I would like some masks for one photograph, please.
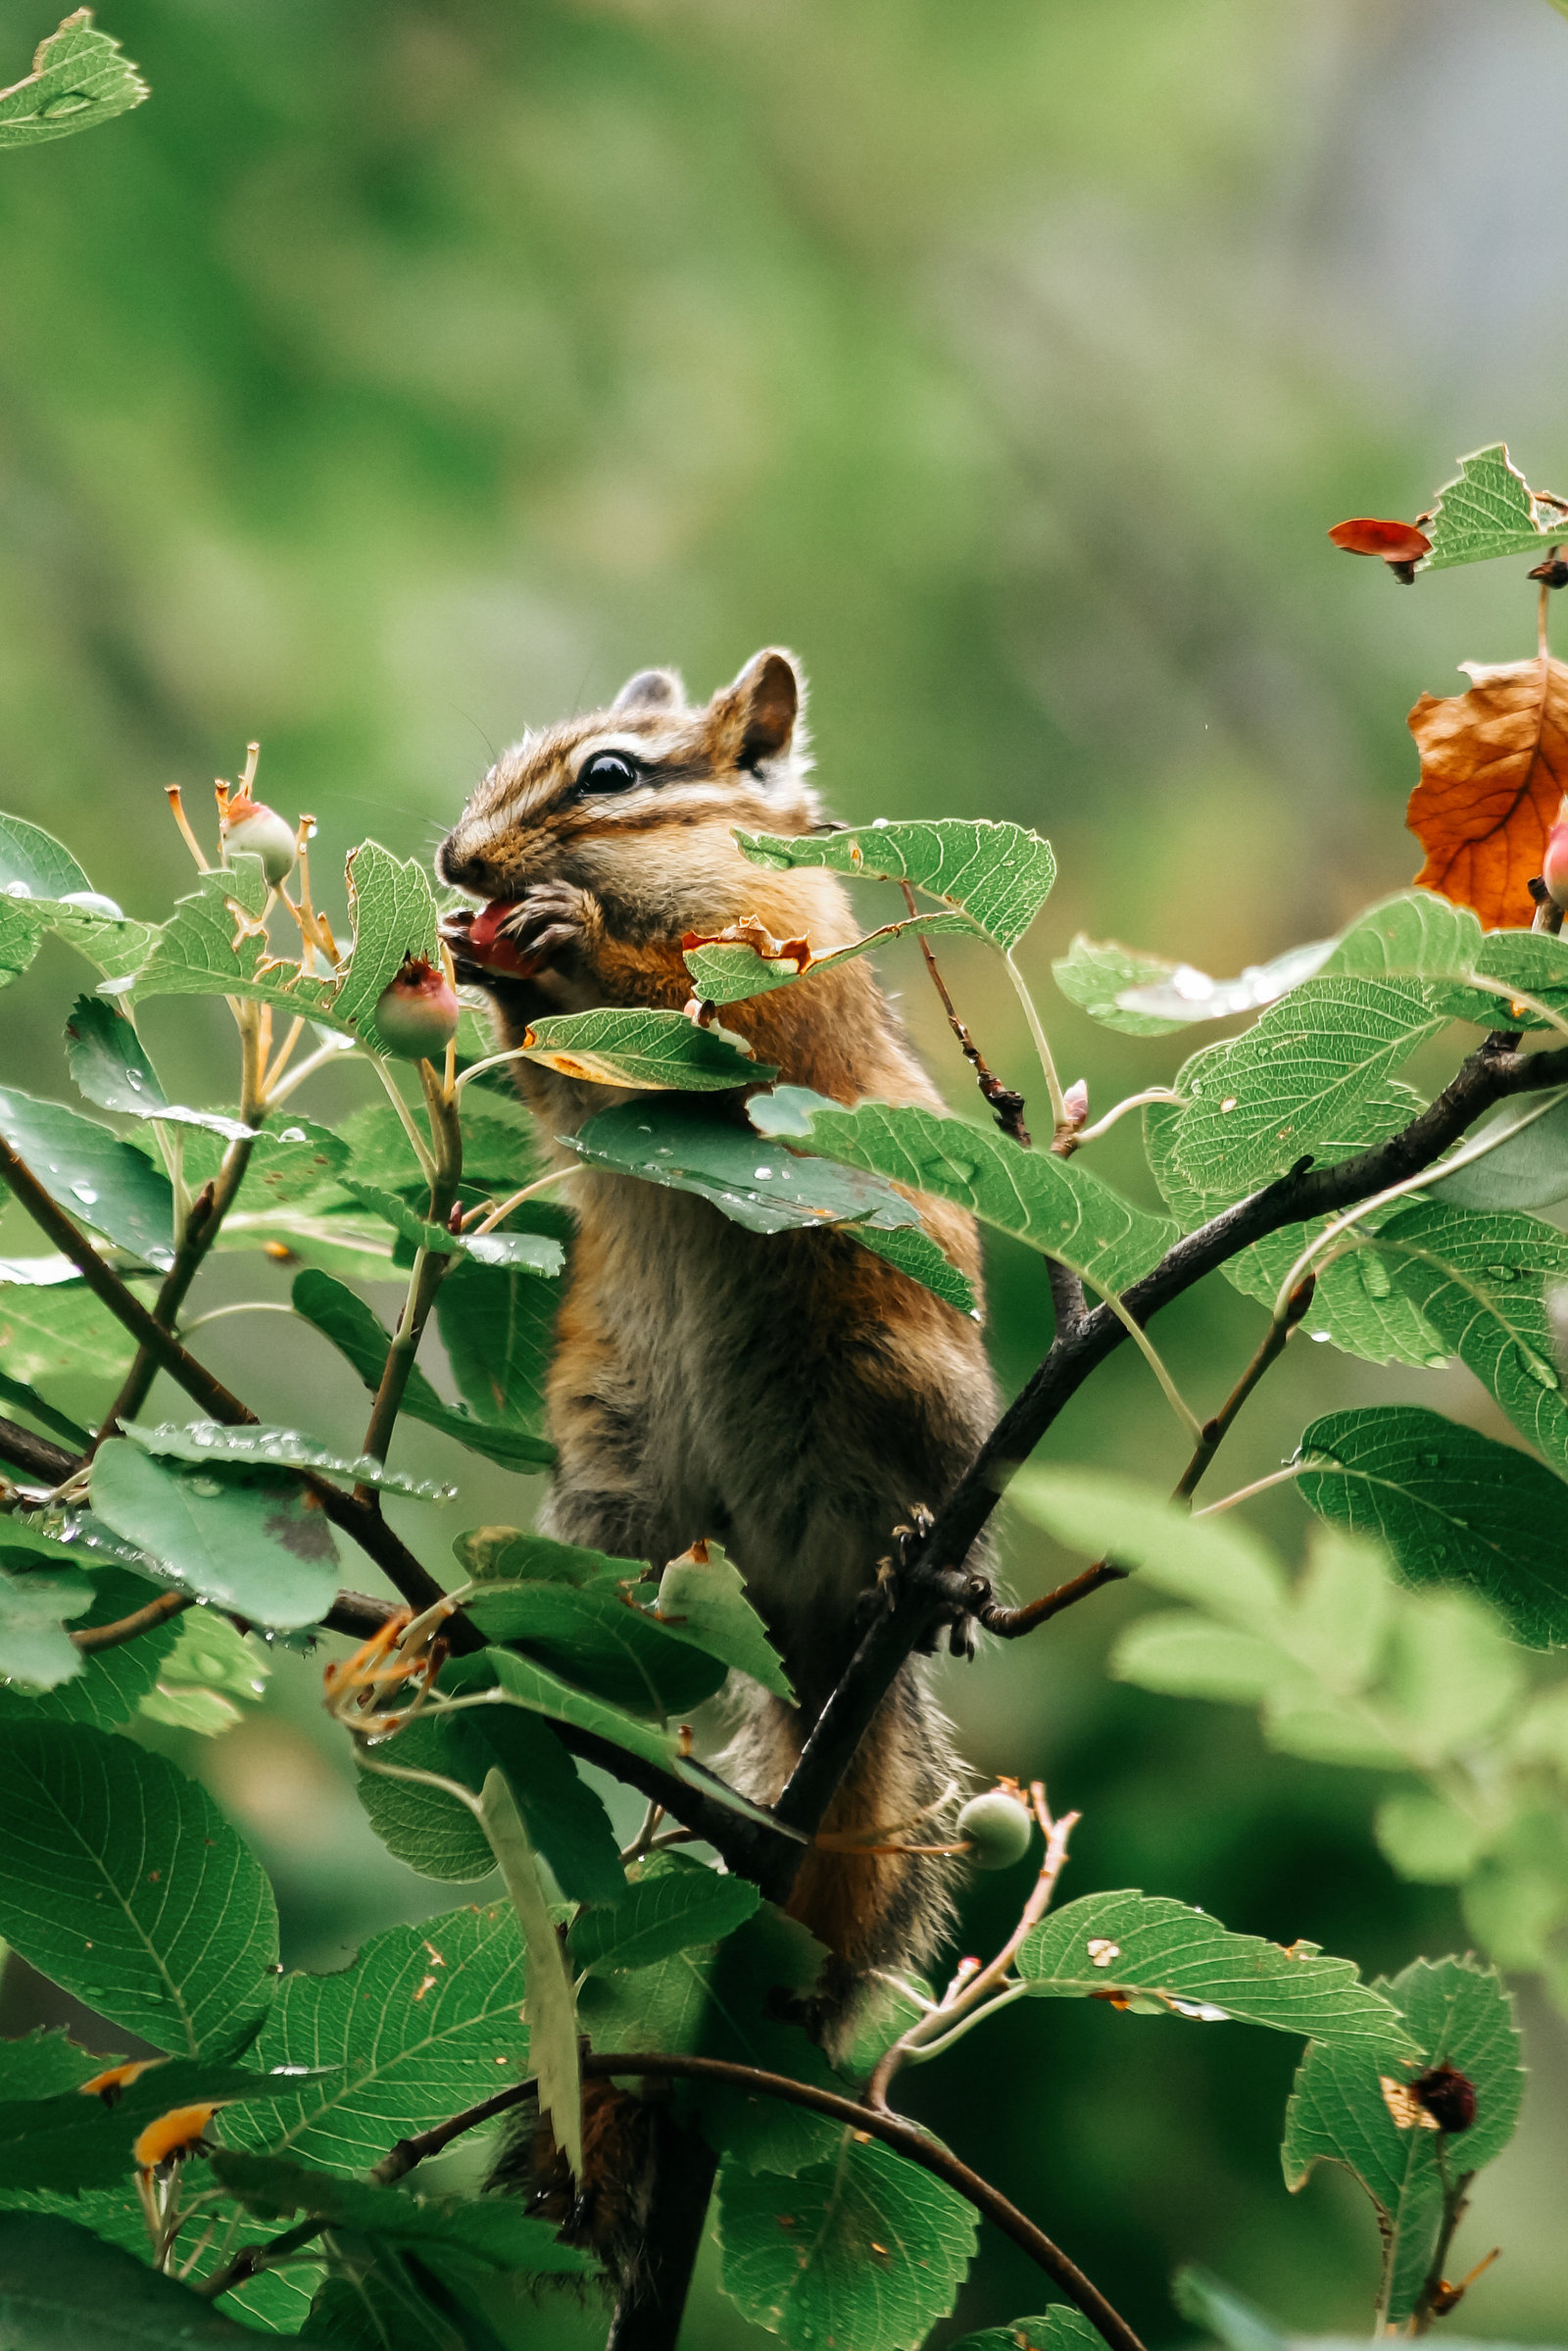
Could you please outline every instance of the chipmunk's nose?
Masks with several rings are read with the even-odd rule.
[[[481,860],[470,853],[466,854],[461,847],[461,827],[448,834],[435,854],[434,864],[438,880],[449,886],[471,891],[480,896],[489,896],[488,887]]]

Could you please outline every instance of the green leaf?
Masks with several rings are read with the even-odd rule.
[[[1431,2261],[1442,2217],[1443,2187],[1438,2151],[1443,2148],[1452,2179],[1478,2170],[1501,2152],[1514,2131],[1524,2083],[1512,2007],[1495,1971],[1466,1959],[1416,1960],[1393,1981],[1379,1984],[1407,2025],[1416,2053],[1392,2070],[1374,2055],[1313,2041],[1304,2054],[1287,2109],[1282,2156],[1288,2187],[1299,2189],[1318,2161],[1337,2162],[1352,2172],[1372,2199],[1384,2236],[1390,2323],[1396,2325],[1409,2316]],[[1396,2122],[1382,2082],[1406,2083],[1441,2064],[1451,2064],[1471,2082],[1476,2093],[1476,2121],[1469,2131],[1453,2134]]]
[[[1018,944],[1048,897],[1055,877],[1055,860],[1049,842],[1013,823],[982,820],[942,819],[906,822],[878,821],[869,826],[804,838],[734,833],[738,846],[752,861],[780,870],[816,866],[862,878],[906,881],[960,910],[973,926],[1006,954]]]
[[[485,1704],[514,1705],[606,1739],[625,1751],[665,1768],[676,1768],[679,1743],[675,1732],[653,1727],[578,1689],[546,1668],[506,1648],[492,1647],[476,1658],[449,1661],[443,1669],[443,1687],[455,1694],[492,1691]]]
[[[1461,1885],[1473,1875],[1485,1840],[1479,1822],[1440,1796],[1418,1787],[1401,1788],[1382,1800],[1375,1815],[1374,1832],[1379,1849],[1397,1874],[1409,1882],[1430,1885]]]
[[[99,2095],[82,2096],[80,2081],[67,2090],[0,2104],[0,2190],[74,2191],[123,2185],[133,2167],[132,2148],[141,2131],[155,2120],[187,2104],[274,2099],[296,2094],[297,2079],[255,2073],[209,2060],[176,2059],[155,2064],[116,2092],[112,2102]]]
[[[1439,1175],[1427,1189],[1431,1198],[1441,1203],[1480,1210],[1528,1210],[1552,1204],[1568,1196],[1568,1090],[1503,1104],[1466,1138],[1466,1148],[1500,1135],[1511,1139],[1495,1143],[1486,1155],[1446,1176]]]
[[[339,1561],[329,1523],[294,1474],[270,1468],[169,1467],[126,1439],[113,1439],[100,1447],[92,1462],[90,1491],[93,1509],[114,1532],[153,1554],[182,1588],[270,1628],[287,1630],[319,1622],[336,1597]]]
[[[523,1055],[570,1079],[600,1085],[654,1090],[716,1091],[763,1084],[778,1074],[773,1066],[757,1061],[749,1045],[731,1032],[715,1026],[705,1027],[675,1010],[599,1008],[579,1013],[544,1017],[528,1025],[520,1050]]]
[[[977,2224],[973,2209],[943,2182],[880,2145],[845,2131],[835,2157],[786,2178],[753,2173],[727,2161],[720,2171],[718,2216],[722,2289],[748,2320],[768,2329],[799,2351],[829,2342],[855,2346],[855,2351],[903,2351],[923,2341],[931,2327],[951,2309],[976,2248]]]
[[[8,985],[28,969],[42,941],[46,925],[42,911],[16,900],[0,896],[0,987]]]
[[[467,1407],[482,1420],[543,1436],[547,1420],[546,1386],[560,1298],[559,1288],[530,1271],[490,1268],[471,1261],[451,1268],[436,1294],[436,1320],[453,1376]]]
[[[1040,2315],[1015,2319],[1004,2327],[989,2327],[966,2335],[951,2346],[949,2351],[1100,2351],[1103,2339],[1089,2320],[1069,2305],[1058,2304]]]
[[[169,1182],[138,1151],[104,1127],[62,1104],[39,1101],[18,1091],[0,1091],[0,1135],[26,1163],[44,1189],[77,1222],[86,1224],[138,1259],[165,1271],[172,1262],[173,1199]]]
[[[1525,552],[1543,558],[1549,542],[1568,536],[1561,508],[1538,498],[1509,459],[1506,443],[1488,445],[1460,459],[1460,473],[1438,492],[1425,529],[1433,545],[1418,569],[1443,568]]]
[[[637,1585],[648,1575],[647,1562],[626,1560],[499,1524],[470,1530],[454,1541],[453,1554],[467,1576],[493,1582],[560,1581],[578,1588],[606,1579]]]
[[[902,933],[972,932],[975,926],[963,913],[918,915],[889,924],[845,945],[813,954],[808,941],[768,944],[785,947],[782,954],[769,955],[762,946],[722,934],[684,948],[684,958],[697,999],[721,1005],[755,997],[842,964],[895,941]]]
[[[706,1543],[667,1564],[660,1582],[658,1609],[662,1628],[751,1678],[790,1704],[797,1695],[768,1638],[762,1621],[746,1597],[744,1578],[718,1545]]]
[[[1180,2315],[1207,2327],[1226,2351],[1293,2351],[1275,2323],[1218,2278],[1195,2265],[1179,2269],[1172,2282],[1172,2300]],[[1295,2351],[1304,2351],[1298,2343]]]
[[[12,1574],[0,1564],[0,1675],[41,1691],[60,1686],[79,1674],[84,1660],[66,1630],[66,1623],[83,1614],[93,1599],[93,1586],[87,1578],[75,1572]],[[0,1551],[0,1562],[21,1556]]]
[[[559,1276],[564,1267],[564,1252],[560,1243],[549,1236],[527,1233],[458,1234],[420,1215],[396,1194],[346,1177],[343,1188],[372,1213],[388,1223],[413,1246],[440,1255],[467,1255],[489,1268],[523,1270],[547,1279]]]
[[[81,1094],[99,1106],[144,1119],[161,1118],[175,1124],[204,1128],[228,1140],[249,1138],[255,1131],[238,1120],[221,1114],[172,1105],[129,1018],[100,995],[82,995],[76,1000],[66,1029],[68,1067]]]
[[[260,1214],[280,1211],[303,1201],[318,1203],[334,1197],[326,1189],[350,1159],[350,1146],[333,1133],[303,1117],[293,1117],[281,1128],[264,1128],[254,1136],[234,1209],[225,1223],[224,1233]],[[207,1133],[190,1133],[184,1138],[182,1166],[188,1188],[194,1192],[217,1174],[223,1152]]]
[[[72,1646],[81,1670],[42,1694],[0,1689],[0,1737],[8,1724],[21,1719],[86,1723],[107,1731],[130,1720],[153,1687],[179,1635],[178,1623],[172,1621],[116,1646],[84,1655]],[[158,1587],[118,1567],[96,1567],[90,1579],[90,1605],[77,1622],[78,1631],[119,1621],[156,1596]]]
[[[424,961],[439,963],[438,910],[425,867],[416,859],[401,860],[371,839],[351,852],[345,864],[355,947],[332,1007],[336,1021],[356,1030],[372,1050],[384,1053],[386,1048],[373,1019],[376,1003],[409,955]]]
[[[69,851],[44,829],[10,814],[0,814],[0,895],[26,900],[60,901],[77,893],[93,894],[89,877]],[[5,93],[0,98],[0,121],[5,116]]]
[[[888,1229],[917,1225],[918,1211],[884,1180],[795,1153],[707,1105],[678,1099],[626,1103],[596,1115],[573,1137],[561,1139],[590,1163],[705,1198],[738,1224],[760,1233],[866,1221]]]
[[[375,2239],[354,2239],[352,2259],[337,2249],[337,2269],[320,2283],[299,2339],[336,2351],[493,2351],[493,2346],[436,2309],[395,2249]]]
[[[203,1788],[166,1760],[118,1737],[82,1727],[41,1723],[10,1726],[0,1750],[0,1931],[32,1965],[118,2024],[177,2054],[197,2056],[234,2046],[268,2003],[278,1941],[271,1888],[254,1858]]]
[[[133,2253],[106,2242],[86,2228],[49,2213],[0,2212],[0,2330],[9,2351],[188,2351],[220,2345],[226,2351],[254,2351],[255,2334],[228,2319],[186,2284],[153,2270]],[[0,118],[0,142],[7,127]]]
[[[76,2045],[64,2029],[37,2028],[23,2036],[0,2040],[0,2102],[52,2098],[73,2091],[103,2070],[105,2059]]]
[[[912,1224],[889,1231],[865,1223],[846,1228],[851,1238],[976,1323],[983,1319],[974,1285],[920,1227]]]
[[[719,1941],[754,1915],[761,1899],[756,1887],[746,1881],[698,1864],[641,1876],[612,1909],[590,1910],[576,1919],[567,1944],[573,1967],[592,1975],[648,1967],[683,1950]]]
[[[332,1451],[299,1431],[264,1424],[228,1425],[208,1420],[183,1425],[122,1423],[123,1435],[148,1454],[189,1463],[308,1469],[408,1496],[441,1502],[457,1498],[458,1488],[445,1482],[414,1479],[389,1471],[371,1455],[349,1456]]]
[[[1470,908],[1431,891],[1413,890],[1398,893],[1363,911],[1334,943],[1322,967],[1324,977],[1347,975],[1407,981],[1462,981],[1478,966],[1485,937],[1478,919]]]
[[[138,1711],[148,1719],[209,1737],[220,1735],[240,1721],[239,1701],[253,1704],[264,1695],[270,1668],[265,1649],[216,1610],[196,1608],[182,1614],[170,1653],[157,1670],[156,1685],[141,1698]]]
[[[1269,1631],[1280,1618],[1286,1587],[1278,1562],[1264,1544],[1236,1519],[1194,1517],[1154,1489],[1108,1473],[1087,1470],[1044,1468],[1022,1470],[1008,1486],[1008,1497],[1026,1517],[1067,1547],[1094,1559],[1109,1558],[1155,1589],[1204,1607],[1248,1632]]]
[[[133,109],[149,95],[148,88],[113,37],[93,27],[90,11],[80,9],[38,45],[28,77],[0,92],[0,150],[40,144],[98,124]],[[7,819],[7,829],[23,830],[19,820]]]
[[[1073,1267],[1098,1287],[1119,1292],[1155,1264],[1175,1236],[1169,1223],[1134,1207],[1077,1160],[1023,1150],[1004,1137],[917,1105],[866,1102],[848,1109],[798,1087],[781,1087],[748,1105],[753,1122],[770,1137],[801,1139],[827,1157],[881,1174],[902,1185],[953,1200],[998,1228]]]
[[[1102,1025],[1125,1034],[1140,1036],[1165,1035],[1187,1024],[1193,1015],[1184,1010],[1170,1017],[1124,1009],[1119,1000],[1131,989],[1163,985],[1182,967],[1161,956],[1126,948],[1117,941],[1095,941],[1080,932],[1074,936],[1068,954],[1053,962],[1053,973],[1062,994]]]
[[[1412,1297],[1441,1339],[1487,1387],[1519,1432],[1558,1467],[1568,1473],[1568,1420],[1544,1299],[1544,1285],[1568,1275],[1568,1237],[1532,1215],[1502,1212],[1488,1214],[1436,1203],[1405,1209],[1379,1229],[1378,1249],[1389,1253],[1399,1288]]]
[[[391,1340],[373,1312],[352,1290],[329,1274],[311,1267],[296,1277],[291,1294],[294,1308],[348,1358],[372,1396],[378,1389]],[[429,1425],[507,1468],[524,1472],[545,1468],[555,1459],[555,1447],[528,1432],[475,1419],[460,1407],[445,1405],[416,1363],[411,1371],[402,1408],[405,1415]]]
[[[28,1381],[65,1373],[80,1372],[119,1383],[134,1348],[124,1327],[78,1278],[65,1283],[0,1283],[0,1350],[11,1374]],[[45,1265],[53,1260],[32,1260]]]
[[[1543,1648],[1568,1641],[1568,1487],[1530,1456],[1424,1408],[1393,1404],[1323,1415],[1304,1430],[1298,1452],[1298,1487],[1318,1517],[1383,1538],[1404,1582],[1413,1586],[1457,1585],[1477,1592],[1500,1612],[1516,1640]]]
[[[10,1408],[22,1410],[76,1451],[85,1451],[92,1442],[90,1432],[51,1405],[26,1383],[0,1372],[0,1397]]]
[[[299,962],[273,956],[265,933],[243,926],[258,917],[267,899],[260,858],[242,854],[228,866],[200,875],[196,892],[176,902],[174,915],[153,935],[152,953],[128,980],[110,983],[110,994],[134,993],[139,1000],[172,995],[225,995],[270,1004],[286,1012],[347,1031],[348,1025],[335,1010],[336,980],[304,972]]]
[[[1134,1019],[1164,1029],[1200,1020],[1219,1020],[1271,1005],[1325,967],[1335,947],[1332,941],[1317,941],[1287,951],[1264,965],[1245,967],[1239,977],[1217,980],[1188,964],[1163,966],[1164,976],[1140,977],[1124,987],[1116,1000],[1120,1017],[1107,1025],[1129,1027]]]
[[[523,2013],[540,2107],[576,2180],[583,2180],[583,2123],[580,2053],[574,1991],[540,1877],[538,1862],[505,1774],[494,1768],[486,1774],[476,1812],[493,1851],[521,1931],[525,1955],[525,1991]]]
[[[229,2144],[290,2154],[336,2175],[353,2175],[372,2167],[398,2138],[428,2128],[525,2075],[522,1941],[510,1903],[496,1902],[479,1909],[464,1908],[410,1926],[396,1926],[370,1938],[347,1967],[324,1976],[292,1973],[279,1981],[272,2007],[250,2055],[267,2070],[289,2065],[335,2069],[262,2113],[246,2106],[225,2117],[224,2137]]]
[[[281,2158],[220,2148],[212,2158],[216,2180],[251,2211],[270,2219],[318,2218],[331,2228],[401,2244],[441,2246],[467,2255],[482,2269],[545,2275],[579,2274],[595,2267],[592,2256],[558,2240],[554,2224],[527,2216],[504,2197],[427,2198],[398,2189],[350,2180]]]
[[[1240,1037],[1204,1048],[1184,1065],[1175,1085],[1190,1100],[1173,1121],[1169,1139],[1172,1159],[1187,1181],[1200,1191],[1224,1189],[1236,1198],[1278,1175],[1339,1132],[1361,1105],[1375,1096],[1422,1039],[1443,1023],[1420,984],[1346,976],[1309,980]]]
[[[566,1750],[541,1720],[516,1706],[496,1706],[465,1711],[427,1711],[377,1751],[378,1759],[459,1782],[477,1793],[491,1768],[506,1773],[533,1844],[549,1864],[566,1899],[584,1903],[614,1903],[626,1889],[615,1837],[603,1804],[578,1774]],[[472,1813],[441,1788],[361,1770],[356,1790],[375,1832],[395,1856],[430,1879],[469,1883],[487,1877],[495,1866],[492,1850]]]
[[[1259,1937],[1231,1933],[1205,1914],[1170,1899],[1129,1891],[1096,1893],[1068,1904],[1032,1927],[1017,1954],[1016,1969],[1035,1993],[1048,1996],[1105,1997],[1187,2015],[1244,2022],[1313,2038],[1333,2047],[1374,2052],[1390,2063],[1413,2046],[1391,2000],[1360,1982],[1353,1962],[1324,1956],[1315,1945],[1299,1941],[1288,1951]]]
[[[1275,1642],[1189,1611],[1158,1612],[1139,1619],[1118,1639],[1108,1666],[1112,1677],[1161,1693],[1239,1703],[1263,1702],[1290,1673],[1292,1660]]]
[[[630,1712],[656,1719],[683,1718],[723,1684],[725,1664],[666,1629],[615,1587],[601,1583],[578,1589],[558,1581],[503,1587],[484,1586],[467,1605],[472,1621],[494,1641],[505,1642],[573,1686]]]

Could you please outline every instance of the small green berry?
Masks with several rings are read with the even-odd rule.
[[[420,958],[407,955],[399,972],[377,1000],[374,1014],[375,1027],[384,1049],[397,1057],[417,1060],[440,1055],[455,1035],[461,1008],[454,990],[441,969]]]
[[[1031,1812],[1017,1797],[999,1788],[969,1799],[957,1816],[957,1835],[969,1843],[975,1866],[987,1871],[1008,1868],[1023,1858],[1029,1847],[1035,1824]]]

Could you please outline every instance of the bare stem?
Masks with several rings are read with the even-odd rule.
[[[1271,1321],[1257,1349],[1218,1414],[1203,1424],[1195,1452],[1176,1488],[1172,1499],[1189,1501],[1235,1420],[1262,1377],[1279,1357],[1309,1307],[1315,1288],[1315,1277],[1308,1274],[1290,1296],[1284,1317]]]
[[[988,1067],[965,1023],[958,1014],[926,936],[920,933],[919,944],[926,970],[946,1013],[947,1019],[965,1058],[970,1061],[980,1092],[995,1114],[997,1125],[1023,1149],[1032,1149],[1031,1138],[1024,1122],[1025,1097],[1002,1084]],[[915,899],[907,882],[900,884],[910,916],[919,919]]]
[[[140,1608],[114,1622],[74,1632],[70,1637],[74,1645],[85,1653],[94,1653],[121,1645],[158,1627],[194,1604],[194,1595],[171,1591],[160,1594]]]

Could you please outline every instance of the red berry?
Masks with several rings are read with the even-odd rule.
[[[274,888],[287,878],[295,862],[297,851],[295,830],[274,809],[240,793],[229,798],[223,820],[224,849],[260,856],[266,880]]]
[[[519,978],[531,977],[540,969],[543,958],[521,955],[504,928],[516,912],[520,902],[492,901],[474,914],[466,931],[461,952],[472,962],[483,968]]]
[[[456,1033],[460,1012],[459,1001],[443,970],[422,959],[408,955],[398,974],[377,1000],[374,1016],[376,1031],[385,1050],[397,1057],[418,1060],[442,1053]]]

